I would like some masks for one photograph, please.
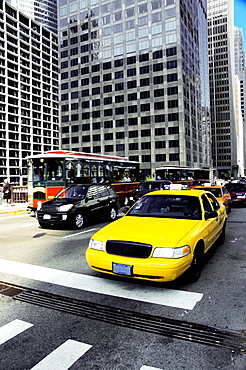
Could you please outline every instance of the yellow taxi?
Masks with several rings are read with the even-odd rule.
[[[214,194],[214,195],[221,204],[225,205],[225,206],[227,213],[230,213],[231,209],[231,203],[232,201],[231,196],[229,192],[225,186],[219,185],[211,185],[210,183],[206,184],[206,183],[202,186],[197,186],[193,188],[196,190],[205,190],[209,191]]]
[[[129,209],[125,216],[104,227],[93,235],[86,251],[87,264],[93,269],[97,271],[118,276],[139,279],[162,282],[174,280],[188,270],[189,280],[196,281],[200,277],[204,255],[216,241],[224,243],[227,214],[224,205],[220,204],[211,192],[200,190],[161,190],[146,194]]]

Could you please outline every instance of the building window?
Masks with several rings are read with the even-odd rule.
[[[119,84],[115,84],[115,91],[119,91],[124,90],[124,83],[117,83]]]
[[[128,94],[128,101],[138,100],[137,99],[137,93],[130,93],[132,94]]]
[[[124,132],[116,132],[116,139],[124,139],[125,135]]]
[[[154,110],[163,110],[164,108],[164,101],[159,101],[161,102],[155,102],[154,105]]]
[[[178,106],[178,100],[172,100],[168,101],[168,108],[177,108]]]
[[[116,151],[124,151],[125,149],[125,145],[123,144],[116,144]]]
[[[151,143],[149,142],[142,142],[141,145],[141,149],[144,150],[150,150],[151,148]]]
[[[129,145],[129,149],[130,151],[137,150],[138,150],[138,143],[130,143]]]
[[[166,142],[164,141],[156,141],[155,144],[155,148],[157,149],[161,149],[166,148]]]
[[[169,127],[168,130],[168,134],[170,135],[175,134],[179,134],[179,127],[177,126],[173,127]]]
[[[153,81],[154,85],[159,84],[163,84],[164,80],[164,79],[163,75],[159,75],[161,76],[155,76],[153,79]]]
[[[104,151],[107,152],[113,152],[113,145],[105,145],[104,147]]]
[[[155,130],[155,134],[156,136],[160,136],[165,135],[165,128],[156,128]]]
[[[113,128],[113,121],[104,121],[104,128]]]
[[[137,125],[138,123],[138,118],[136,117],[132,117],[134,118],[129,118],[128,120],[128,124],[129,126],[133,125]]]
[[[179,113],[169,113],[168,116],[168,122],[174,121],[178,121],[179,119]]]
[[[127,88],[130,89],[138,87],[137,86],[137,81],[133,80],[135,81],[128,81],[127,84]]]
[[[129,131],[129,138],[133,138],[138,137],[138,131],[136,130],[134,131]]]
[[[156,154],[155,159],[156,162],[166,162],[166,154]]]
[[[105,133],[104,136],[104,140],[113,140],[113,133]]]
[[[116,120],[116,127],[123,127],[124,125],[124,119],[118,119],[120,120]]]
[[[169,161],[179,161],[179,154],[177,153],[173,153],[169,154]]]
[[[149,155],[142,155],[142,162],[151,162],[151,156]]]
[[[137,110],[137,105],[132,105],[134,106],[128,106],[128,113],[135,113],[139,110]]]
[[[150,137],[151,133],[150,129],[143,129],[145,130],[141,130],[141,137]]]
[[[150,111],[150,103],[146,103],[148,104],[141,104],[140,107],[141,112],[148,111]]]

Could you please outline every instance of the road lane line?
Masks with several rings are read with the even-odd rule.
[[[4,343],[10,339],[21,333],[29,328],[33,326],[34,325],[21,320],[15,319],[17,320],[14,320],[0,328],[0,345]]]
[[[162,369],[154,367],[147,366],[143,366],[139,369],[142,370],[162,370]]]
[[[76,236],[81,234],[88,233],[95,230],[100,230],[98,228],[95,228],[91,229],[75,233],[76,234],[72,234],[62,237],[64,238],[68,238]]]
[[[0,272],[49,283],[76,289],[102,294],[151,303],[167,306],[191,310],[195,307],[196,303],[202,299],[203,295],[202,293],[198,293],[178,290],[167,289],[159,287],[140,285],[135,285],[120,281],[114,280],[110,280],[92,276],[60,270],[29,264],[2,259],[0,259]]]
[[[38,226],[38,223],[37,222],[35,223],[23,225],[20,227],[23,228],[35,226]]]
[[[37,364],[30,370],[45,370],[49,369],[56,370],[66,370],[71,367],[73,363],[77,361],[80,357],[86,353],[92,346],[84,343],[69,339],[57,348]]]

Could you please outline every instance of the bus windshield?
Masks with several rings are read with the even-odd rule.
[[[33,181],[38,181],[36,182],[43,181],[62,181],[63,179],[63,161],[58,159],[52,159],[34,159],[33,162]]]

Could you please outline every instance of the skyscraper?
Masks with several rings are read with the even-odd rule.
[[[25,159],[28,155],[59,148],[59,105],[58,98],[59,94],[58,87],[59,76],[58,71],[58,37],[35,21],[30,19],[18,11],[3,0],[0,4],[0,91],[0,183],[7,176],[12,183],[21,183],[20,171],[28,165]]]
[[[208,33],[209,55],[210,94],[211,110],[212,142],[212,151],[213,165],[217,170],[218,177],[226,178],[232,176],[237,177],[238,172],[236,128],[235,113],[234,76],[234,23],[234,5],[232,0],[208,0]]]
[[[38,0],[8,0],[9,3],[30,18],[36,21],[53,32],[57,33],[57,0],[44,0],[46,1]]]
[[[62,147],[65,149],[125,156],[132,160],[140,161],[143,175],[152,175],[157,167],[164,165],[171,165],[197,167],[209,167],[211,162],[210,119],[207,47],[207,27],[206,0],[191,1],[187,0],[147,0],[143,1],[131,0],[86,0],[70,3],[65,0],[60,0],[59,13],[59,25],[61,68],[61,113]]]
[[[236,106],[237,129],[238,139],[238,163],[240,171],[240,175],[244,176],[245,174],[244,164],[246,163],[246,149],[245,151],[246,133],[245,111],[246,105],[246,77],[245,58],[243,37],[243,33],[242,29],[235,27],[234,30],[234,62],[235,66],[237,95],[236,98],[237,105]]]

